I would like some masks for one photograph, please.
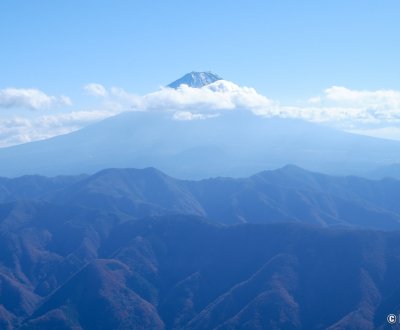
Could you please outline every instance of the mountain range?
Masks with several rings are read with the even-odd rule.
[[[387,312],[399,313],[400,240],[399,231],[387,232],[339,229],[326,229],[300,224],[243,224],[235,226],[216,225],[196,216],[174,215],[122,220],[114,214],[87,211],[77,208],[50,207],[42,203],[26,203],[18,208],[2,207],[2,213],[7,212],[7,217],[1,221],[1,266],[0,270],[1,300],[0,322],[2,329],[261,329],[385,329]]]
[[[2,329],[292,329],[385,329],[386,314],[400,312],[398,279],[400,275],[400,208],[397,200],[400,192],[400,181],[392,179],[371,180],[355,177],[336,177],[307,171],[292,165],[273,171],[264,171],[249,177],[237,179],[224,177],[194,181],[175,179],[153,168],[139,169],[107,169],[91,175],[46,177],[34,176],[0,179],[0,325]]]
[[[175,179],[153,168],[138,169],[107,169],[93,175],[69,176],[49,178],[38,176],[28,176],[12,179],[4,178],[0,180],[0,203],[10,203],[31,200],[59,205],[80,207],[105,212],[111,212],[130,217],[160,216],[171,214],[185,214],[203,217],[220,224],[261,223],[289,222],[319,225],[327,227],[338,226],[378,229],[400,229],[400,206],[397,199],[400,194],[400,181],[392,179],[372,180],[355,177],[336,177],[307,171],[292,165],[277,170],[261,172],[247,178],[234,179],[224,177],[194,181]]]

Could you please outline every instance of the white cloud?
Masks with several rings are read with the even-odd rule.
[[[126,110],[151,111],[170,111],[173,115],[173,119],[180,120],[206,119],[205,113],[217,113],[224,110],[245,109],[252,111],[255,115],[270,116],[277,116],[285,118],[298,118],[310,121],[327,123],[339,128],[348,129],[356,125],[383,125],[389,123],[400,122],[400,91],[390,90],[364,91],[354,90],[339,86],[333,86],[324,90],[321,95],[309,98],[304,105],[283,105],[260,94],[253,88],[240,86],[228,81],[221,80],[200,88],[192,88],[186,85],[181,85],[178,89],[162,88],[158,91],[141,96],[129,93],[122,89],[114,87],[107,91],[107,103],[122,111]]]
[[[128,110],[153,111],[189,112],[193,114],[239,109],[247,109],[258,115],[269,116],[278,116],[288,118],[300,118],[311,121],[320,122],[347,122],[347,126],[350,121],[355,122],[375,124],[387,122],[400,122],[400,91],[392,90],[380,90],[374,91],[354,90],[341,86],[333,86],[324,90],[321,95],[310,97],[304,105],[283,105],[260,94],[254,88],[239,86],[226,80],[220,80],[200,88],[192,88],[186,85],[181,85],[178,89],[162,88],[155,92],[141,96],[129,93],[121,88],[114,87],[108,90],[104,86],[97,84],[90,84],[93,94],[105,96],[108,106],[112,105],[117,108]]]
[[[117,87],[112,87],[110,90],[111,97],[118,101],[128,105],[132,108],[133,107],[139,107],[140,109],[142,102],[142,97],[138,95],[126,92],[124,89]]]
[[[84,111],[76,111],[65,113],[57,113],[45,114],[32,118],[17,117],[0,120],[0,146],[5,146],[37,140],[44,139],[77,130],[89,124],[125,111],[169,111],[173,120],[198,120],[218,116],[219,111],[239,109],[239,108],[248,109],[258,114],[267,112],[275,106],[274,102],[259,94],[252,88],[239,86],[227,81],[218,81],[202,88],[193,88],[183,85],[179,89],[162,88],[158,91],[141,96],[126,92],[123,88],[113,87],[108,89],[101,84],[93,83],[85,85],[84,89],[92,96],[101,97],[101,104],[96,108],[104,110]],[[46,104],[43,100],[40,104],[30,104],[30,108],[40,108]],[[55,101],[52,96],[48,100]]]
[[[339,105],[335,106],[281,106],[277,112],[272,114],[272,112],[266,115],[276,115],[285,118],[297,118],[314,122],[335,123],[333,124],[343,123],[376,124],[387,121],[387,118],[375,111],[367,109],[354,107],[343,107]],[[395,116],[389,121],[396,121]]]
[[[156,92],[145,95],[139,104],[142,110],[182,110],[196,112],[210,112],[221,110],[231,110],[243,108],[253,111],[255,113],[261,113],[266,111],[270,108],[274,106],[274,103],[266,97],[259,94],[253,88],[245,87],[241,87],[228,81],[220,80],[200,88],[192,88],[186,85],[181,85],[178,89],[167,88],[163,88]]]
[[[106,89],[103,85],[96,83],[85,84],[84,89],[91,95],[101,97],[105,97],[109,94],[108,93]]]
[[[100,84],[93,83],[85,85],[84,89],[91,95],[100,97],[100,105],[96,106],[96,110],[44,114],[31,118],[14,117],[0,120],[0,146],[4,146],[46,138],[70,132],[81,128],[89,124],[125,111],[168,111],[174,120],[199,120],[217,116],[224,111],[231,111],[237,109],[246,109],[257,115],[266,116],[276,116],[286,118],[298,118],[314,122],[318,122],[356,133],[395,139],[400,138],[400,128],[396,128],[400,122],[400,91],[390,90],[365,91],[361,90],[353,90],[345,87],[335,86],[326,89],[319,95],[310,98],[301,104],[283,105],[260,94],[253,88],[240,86],[228,81],[221,80],[200,88],[192,88],[186,85],[181,85],[178,89],[162,88],[155,92],[142,95],[132,94],[119,87],[107,88]],[[71,104],[69,98],[49,96],[38,90],[5,89],[0,91],[0,107],[27,107],[33,109],[43,109],[50,108],[57,104]]]
[[[321,97],[317,96],[318,97],[312,97],[307,100],[308,103],[313,104],[320,104],[321,102]]]
[[[382,109],[400,109],[400,91],[390,90],[365,91],[353,90],[340,86],[334,86],[323,91],[327,100],[333,101],[344,105],[348,105],[367,108]]]
[[[371,136],[381,138],[396,140],[400,141],[400,128],[398,127],[389,126],[389,127],[374,128],[368,129],[352,129],[348,130],[349,132],[358,134]]]
[[[28,108],[33,110],[48,109],[59,106],[68,105],[72,104],[71,100],[65,96],[50,96],[43,92],[37,89],[28,89],[8,88],[0,90],[0,108]]]
[[[0,147],[4,147],[13,145],[23,143],[50,138],[58,135],[65,134],[75,131],[89,124],[106,118],[115,115],[115,111],[107,111],[99,110],[97,111],[73,111],[73,112],[44,115],[32,118],[20,117],[16,117],[0,119]]]
[[[257,93],[254,88],[246,87],[241,87],[229,81],[220,80],[200,88],[192,88],[186,85],[182,85],[176,89],[166,87],[152,93],[141,96],[129,93],[120,88],[113,87],[107,91],[103,86],[96,84],[91,84],[90,89],[92,94],[105,96],[108,95],[107,102],[123,104],[132,110],[143,111],[190,111],[191,113],[202,112],[213,112],[221,110],[232,110],[241,108],[250,110],[256,113],[264,113],[277,105],[263,95]],[[88,84],[85,89],[89,89]]]
[[[347,129],[354,126],[363,126],[367,125],[376,127],[378,125],[386,125],[400,122],[400,91],[390,90],[364,91],[352,90],[345,87],[334,86],[324,90],[322,95],[309,98],[305,104],[299,105],[278,105],[275,107],[269,107],[267,112],[261,113],[270,116],[278,116],[286,118],[298,118],[310,121],[327,123],[339,128],[343,128]]]
[[[185,121],[192,120],[199,120],[203,119],[212,118],[217,116],[220,114],[207,114],[197,113],[193,113],[189,111],[178,111],[174,113],[172,118],[175,120]]]
[[[66,113],[62,113],[51,115],[44,115],[37,118],[35,120],[36,123],[40,124],[41,127],[64,127],[68,126],[72,128],[79,128],[85,124],[90,123],[101,120],[116,114],[114,111],[97,110],[99,111],[75,111]]]

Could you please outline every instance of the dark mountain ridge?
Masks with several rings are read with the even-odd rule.
[[[174,179],[153,168],[140,170],[130,169],[107,169],[90,176],[54,178],[32,177],[0,180],[0,203],[24,199],[42,200],[61,205],[70,205],[109,212],[116,212],[123,216],[138,217],[169,214],[190,214],[205,217],[217,223],[229,224],[246,223],[295,222],[317,224],[324,226],[347,226],[383,229],[400,229],[400,205],[397,198],[400,194],[400,181],[391,179],[371,180],[355,177],[338,177],[310,172],[294,166],[287,166],[279,170],[262,172],[247,178],[238,179],[226,178],[218,178],[195,181]]]

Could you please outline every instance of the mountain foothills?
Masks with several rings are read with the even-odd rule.
[[[370,180],[354,177],[338,177],[310,172],[294,166],[287,166],[278,170],[261,172],[243,179],[221,178],[192,181],[174,179],[153,168],[137,169],[107,169],[92,175],[47,177],[33,176],[0,179],[0,329],[300,329],[385,329],[387,313],[400,313],[400,207],[398,201],[400,182],[394,179]]]
[[[86,127],[78,131],[48,139],[0,149],[0,175],[12,177],[30,174],[50,175],[90,173],[94,173],[105,168],[119,167],[140,168],[153,166],[175,177],[193,179],[221,176],[243,177],[267,169],[275,169],[288,164],[294,164],[307,169],[331,174],[348,175],[348,174],[384,177],[388,174],[398,176],[398,171],[385,172],[375,170],[400,162],[400,142],[352,134],[317,124],[297,119],[258,116],[245,107],[233,110],[207,109],[201,113],[192,113],[189,105],[179,109],[171,108],[166,105],[158,105],[155,109],[144,111],[128,111]],[[170,84],[166,89],[176,90],[183,84],[191,88],[210,92],[233,84],[210,72],[192,72]],[[173,115],[182,111],[187,115],[182,118]]]

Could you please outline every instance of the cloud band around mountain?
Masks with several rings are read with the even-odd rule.
[[[240,86],[228,81],[220,80],[200,88],[192,88],[186,85],[182,85],[177,88],[162,88],[158,91],[141,96],[129,93],[120,88],[112,88],[108,91],[104,86],[97,84],[90,84],[93,95],[111,99],[116,103],[122,103],[131,110],[150,111],[183,111],[192,113],[196,116],[185,116],[189,119],[201,119],[205,118],[196,114],[238,109],[247,109],[257,115],[266,116],[277,116],[287,118],[298,118],[315,122],[334,122],[372,124],[376,124],[388,122],[394,122],[400,120],[400,91],[389,90],[367,91],[352,90],[345,87],[335,86],[325,89],[321,95],[310,98],[306,104],[285,105],[261,95],[253,88]]]
[[[400,130],[395,127],[400,121],[400,91],[392,90],[382,90],[372,91],[354,90],[341,86],[333,86],[324,90],[321,94],[293,105],[286,105],[259,94],[254,88],[240,86],[228,81],[220,80],[200,88],[192,88],[186,85],[182,85],[176,89],[164,87],[155,92],[142,95],[132,94],[119,87],[108,88],[98,83],[86,84],[83,89],[89,94],[98,97],[101,101],[95,108],[83,110],[77,109],[71,112],[44,114],[34,118],[15,117],[0,119],[0,146],[4,146],[46,138],[76,130],[89,124],[125,111],[170,111],[172,120],[203,120],[217,116],[224,112],[239,109],[246,109],[259,116],[293,118],[322,123],[352,132],[381,137],[400,139]],[[48,95],[36,89],[23,89],[7,88],[0,91],[0,107],[7,108],[20,107],[34,110],[51,109],[58,106],[71,104],[70,98],[61,96],[57,97]]]

